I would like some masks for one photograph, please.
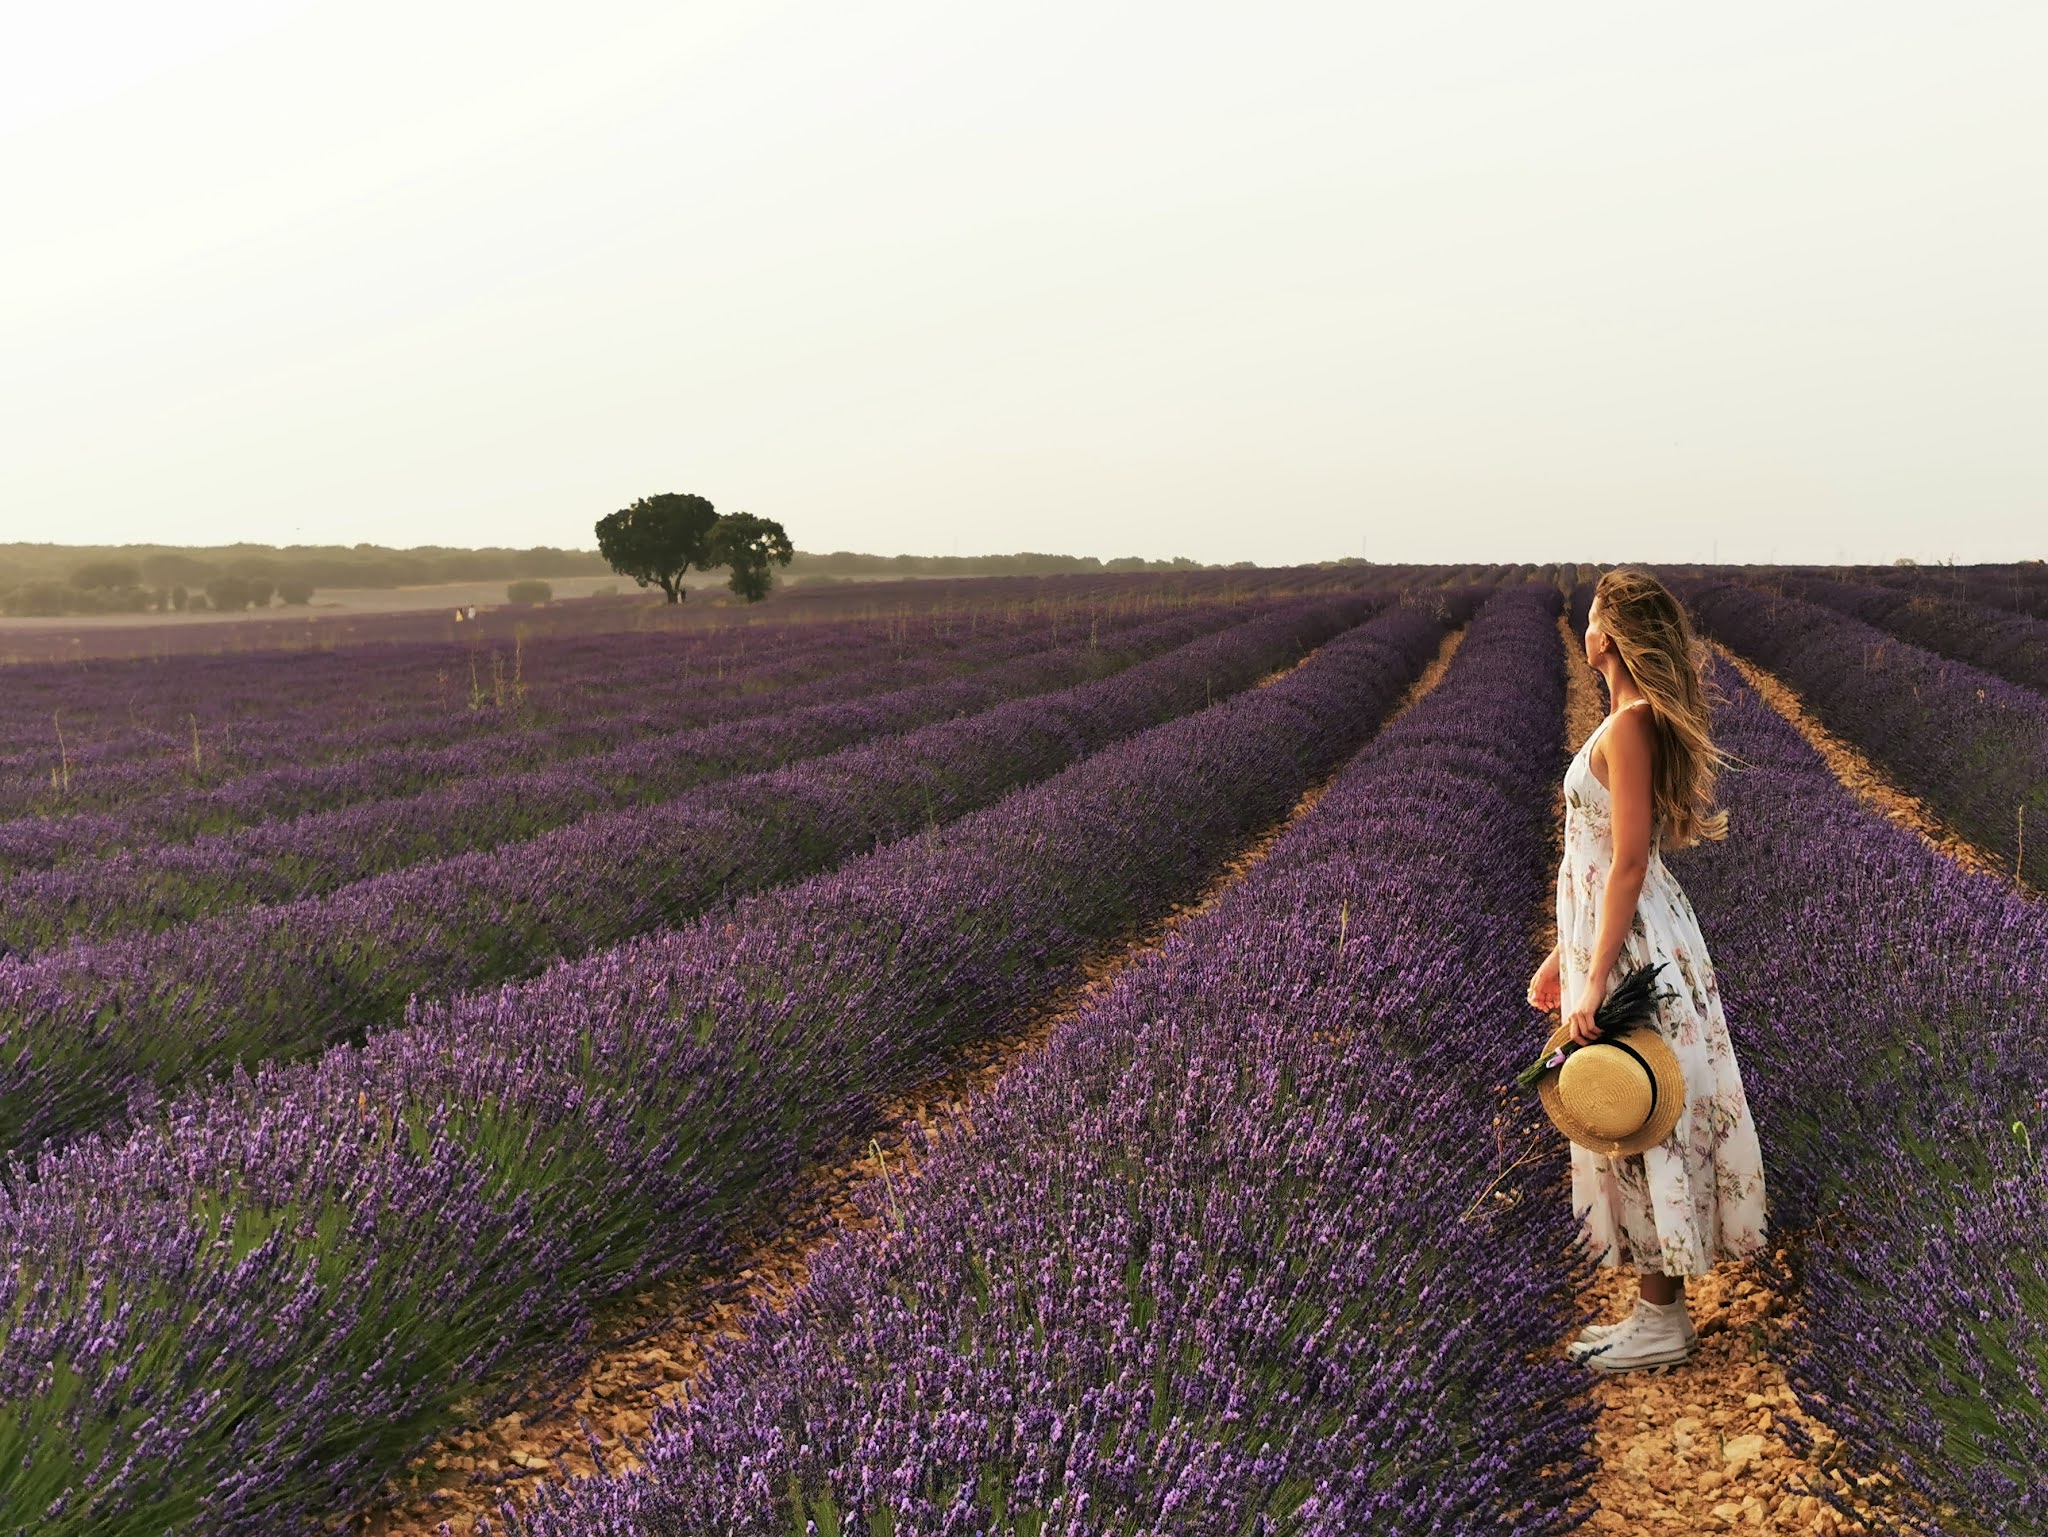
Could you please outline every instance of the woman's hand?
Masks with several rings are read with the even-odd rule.
[[[1563,1018],[1570,1027],[1571,1038],[1579,1045],[1588,1044],[1598,1036],[1600,1030],[1594,1019],[1595,1012],[1605,1000],[1605,990],[1589,980]]]
[[[1558,948],[1554,947],[1532,976],[1528,987],[1527,998],[1531,1007],[1546,1011],[1557,1008],[1560,1000],[1559,955]]]

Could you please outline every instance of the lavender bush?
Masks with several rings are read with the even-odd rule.
[[[1820,604],[1887,631],[1918,646],[1983,669],[2041,693],[2048,693],[2048,622],[1978,603],[1824,578],[1783,578],[1774,583],[1790,596]]]
[[[1901,1521],[1961,1537],[2042,1532],[2048,1518],[2048,1177],[2039,1156],[2048,1128],[2048,909],[1997,881],[1969,873],[1856,802],[1805,743],[1728,668],[1715,734],[1745,767],[1722,782],[1732,822],[1729,843],[1674,856],[1714,954],[1767,1159],[1775,1228],[1794,1236],[1803,1325],[1791,1336],[1787,1375],[1808,1411],[1842,1436],[1859,1468],[1898,1467],[1922,1503],[1899,1511]]]
[[[685,677],[719,690],[724,674],[776,663],[817,666],[830,656],[817,650],[833,638],[887,643],[892,627],[870,623],[771,630],[737,629],[686,635],[607,634],[537,643],[370,646],[327,652],[262,651],[83,668],[30,665],[8,669],[6,753],[0,757],[0,809],[102,806],[185,783],[192,778],[191,737],[196,730],[206,750],[199,777],[289,763],[312,763],[384,745],[431,745],[499,732],[519,719],[546,721],[629,704],[640,691]],[[66,793],[53,798],[50,772],[69,759]],[[511,703],[513,682],[524,685],[515,711],[500,706]],[[66,733],[63,759],[54,733],[60,725]]]
[[[78,740],[83,709],[71,703],[34,721],[14,739],[33,744],[17,754],[27,766],[0,775],[0,806],[28,813],[0,826],[0,857],[40,863],[38,838],[17,850],[24,822],[60,839],[57,851],[98,846],[134,818],[137,832],[180,837],[335,803],[333,793],[400,794],[448,771],[432,754],[452,751],[457,771],[470,759],[502,767],[606,747],[717,718],[709,711],[775,707],[757,697],[897,657],[941,661],[952,651],[1013,639],[1054,640],[1166,617],[1174,608],[1026,615],[1024,619],[821,624],[774,631],[739,630],[716,644],[701,637],[606,636],[602,647],[555,646],[524,656],[447,647],[409,665],[411,672],[433,667],[432,695],[370,662],[349,658],[336,665],[328,684],[353,683],[356,693],[340,703],[277,672],[274,652],[243,658],[246,669],[285,695],[251,710],[233,674],[216,679],[228,693],[201,705],[172,731],[136,728],[89,746]],[[151,691],[188,692],[195,658],[167,667]],[[52,782],[58,763],[54,731],[70,721],[61,794]]]
[[[453,627],[444,613],[358,615],[310,646],[297,626],[229,632],[207,626],[212,645],[190,652],[7,666],[10,687],[0,702],[1,766],[13,766],[15,728],[47,723],[54,708],[67,712],[87,749],[125,739],[138,748],[154,732],[175,743],[192,711],[243,721],[258,732],[294,718],[301,730],[344,718],[362,723],[445,704],[452,684],[468,690],[468,661],[474,656],[488,685],[490,652],[500,653],[508,669],[523,636],[530,684],[540,706],[573,706],[581,686],[630,689],[630,672],[659,658],[709,673],[719,657],[738,667],[810,648],[830,633],[981,636],[1019,622],[1036,623],[1149,609],[1155,618],[1181,603],[1231,602],[1302,589],[1279,570],[1250,573],[1196,572],[1173,582],[1139,574],[1075,580],[1007,580],[873,585],[787,594],[765,609],[723,616],[635,604],[565,604],[539,613],[483,614],[476,623]],[[1347,581],[1346,590],[1397,585],[1390,574]]]
[[[767,658],[689,655],[674,647],[651,650],[639,664],[648,670],[644,686],[623,700],[595,690],[545,713],[523,706],[501,712],[493,705],[464,721],[459,708],[386,717],[359,731],[327,733],[319,754],[230,774],[202,752],[202,772],[194,773],[190,743],[159,743],[134,768],[138,789],[142,775],[183,778],[174,790],[98,797],[116,802],[106,809],[37,813],[0,822],[0,870],[40,869],[124,848],[188,840],[201,834],[412,791],[473,773],[533,766],[623,746],[636,739],[839,697],[849,688],[902,686],[947,676],[964,650],[1000,657],[1003,641],[986,633],[970,647],[925,634],[907,643],[874,627],[831,627],[808,647]],[[1012,629],[1009,643],[1023,649],[1045,642],[1043,625]],[[80,794],[106,777],[87,764],[78,770]],[[208,750],[221,745],[220,721],[206,723]]]
[[[269,767],[320,762],[381,747],[437,745],[616,708],[681,681],[686,699],[698,688],[721,689],[724,678],[771,662],[829,664],[829,641],[971,644],[1024,624],[1070,641],[1093,624],[1162,616],[1181,606],[1263,600],[1267,590],[1285,590],[1285,573],[1209,573],[1168,585],[1145,577],[1090,582],[929,584],[909,606],[903,589],[868,588],[874,599],[816,594],[822,602],[777,604],[778,620],[674,629],[645,608],[605,620],[603,606],[571,624],[597,625],[599,634],[559,630],[547,615],[568,619],[574,604],[501,627],[488,616],[440,641],[407,640],[125,660],[11,666],[0,704],[0,814],[112,806],[126,799]],[[362,622],[371,634],[412,632],[417,616],[381,615]],[[204,746],[204,761],[195,775],[190,740],[195,729]],[[67,762],[72,770],[63,794],[54,794],[53,775]]]
[[[973,1137],[945,1139],[874,1235],[850,1236],[815,1259],[809,1284],[787,1313],[763,1318],[636,1450],[646,1470],[562,1490],[520,1524],[530,1537],[881,1531],[896,1534],[1564,1532],[1591,1471],[1586,1375],[1556,1350],[1575,1322],[1570,1205],[1557,1194],[1562,1147],[1503,1178],[1502,1148],[1553,1138],[1525,1098],[1502,1093],[1538,1031],[1520,997],[1549,873],[1548,794],[1561,765],[1562,684],[1554,588],[1505,592],[1480,614],[1442,686],[1372,744],[1253,874],[977,1104]]]
[[[1689,592],[1688,602],[1703,628],[1795,689],[1821,721],[1865,751],[1967,838],[2000,857],[2033,884],[2048,883],[2048,699],[1984,671],[1940,656],[1823,606],[1725,584]]]
[[[419,862],[519,841],[598,813],[669,800],[700,784],[751,771],[763,771],[873,737],[992,707],[1011,697],[1089,681],[1249,616],[1242,610],[1205,609],[1094,637],[1100,644],[1049,649],[1040,635],[940,658],[861,669],[834,681],[822,700],[685,730],[658,732],[618,748],[516,772],[491,771],[500,743],[471,745],[458,760],[472,771],[409,795],[363,800],[330,810],[0,881],[0,939],[25,954],[62,940],[168,927],[239,907],[292,901]],[[295,798],[318,792],[311,781],[357,785],[366,776],[356,764],[260,777],[265,790],[283,776]],[[453,769],[454,753],[425,754],[437,768]]]
[[[1340,637],[1284,679],[1141,734],[981,813],[877,851],[832,874],[496,991],[415,1010],[406,1028],[180,1099],[125,1139],[88,1138],[46,1161],[34,1180],[17,1165],[0,1197],[0,1501],[42,1533],[266,1532],[346,1500],[447,1422],[451,1404],[516,1359],[539,1365],[585,1345],[591,1305],[657,1263],[718,1254],[725,1218],[740,1203],[788,1181],[809,1150],[869,1121],[876,1103],[941,1066],[956,1043],[1009,1029],[1105,939],[1162,912],[1367,735],[1436,646],[1441,620],[1407,607]],[[1132,672],[1093,688],[1123,735],[1159,707]],[[1266,624],[1271,643],[1331,621],[1328,607]],[[1088,716],[1040,702],[1049,729],[1072,740]],[[1010,734],[970,720],[957,731],[1011,751]]]
[[[1374,609],[1376,599],[1308,600],[1198,640],[1108,678],[841,750],[789,768],[722,782],[655,805],[596,815],[519,844],[415,865],[317,898],[236,912],[152,934],[83,945],[0,968],[0,1145],[21,1149],[93,1126],[129,1097],[131,1114],[145,1110],[156,1090],[211,1068],[305,1054],[397,1019],[410,996],[442,996],[518,975],[693,915],[730,897],[826,869],[860,850],[978,808],[1109,743],[1243,687]],[[1040,657],[1046,679],[1063,681],[1085,644]],[[875,732],[891,724],[878,709]]]
[[[1921,596],[1973,603],[2041,619],[2048,619],[2048,566],[2038,560],[2013,563],[1958,567],[1879,568],[1863,573],[1868,580]]]

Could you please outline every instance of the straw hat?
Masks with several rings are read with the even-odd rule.
[[[1669,1043],[1652,1027],[1644,1023],[1627,1029],[1610,1039],[1573,1049],[1558,1068],[1546,1071],[1536,1082],[1541,1101],[1552,1122],[1573,1142],[1610,1157],[1640,1153],[1663,1142],[1675,1126],[1686,1102],[1683,1075]],[[1569,1024],[1560,1024],[1543,1046],[1542,1055],[1546,1057],[1570,1040]]]

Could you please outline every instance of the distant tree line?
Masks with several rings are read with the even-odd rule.
[[[644,583],[681,599],[691,572],[723,571],[733,593],[751,600],[768,595],[776,568],[786,568],[788,580],[809,582],[906,577],[1024,576],[1115,571],[1179,571],[1203,569],[1194,559],[1096,558],[1033,552],[975,556],[894,555],[796,550],[779,524],[747,513],[717,514],[706,499],[670,493],[634,503],[667,520],[668,532],[614,546],[623,566],[598,551],[551,547],[462,549],[434,546],[399,549],[375,545],[79,546],[33,543],[0,544],[0,610],[19,615],[225,611],[310,603],[316,591],[472,582],[530,583],[546,578],[646,571]],[[548,601],[524,584],[512,602]]]
[[[822,553],[798,551],[790,568],[790,578],[885,576],[959,576],[982,575],[1024,576],[1125,571],[1181,571],[1207,569],[1204,564],[1183,556],[1157,560],[1133,556],[1108,559],[1030,552],[979,556],[876,555],[845,551]],[[1230,569],[1257,569],[1254,561],[1233,562]]]
[[[0,604],[12,615],[37,615],[215,611],[232,612],[271,606],[273,600],[286,605],[309,605],[316,588],[304,575],[280,571],[273,562],[237,559],[222,570],[175,558],[137,561],[118,557],[90,560],[77,566],[66,581],[39,578],[19,583],[0,594]]]
[[[247,544],[216,547],[123,546],[110,548],[18,543],[0,546],[0,607],[13,614],[70,614],[228,610],[309,603],[317,589],[373,588],[603,573],[608,568],[596,552],[549,547],[464,549],[431,546],[402,550],[368,544],[352,546],[274,546]]]

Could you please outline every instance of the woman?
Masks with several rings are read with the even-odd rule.
[[[1610,712],[1577,753],[1565,776],[1564,853],[1557,881],[1557,944],[1530,980],[1528,1002],[1544,1010],[1560,1007],[1576,1041],[1595,1037],[1594,1012],[1632,966],[1663,959],[1656,1028],[1672,1047],[1684,1074],[1687,1103],[1669,1137],[1644,1153],[1612,1158],[1571,1144],[1573,1202],[1585,1239],[1605,1266],[1632,1266],[1639,1276],[1635,1310],[1619,1324],[1590,1327],[1571,1347],[1573,1357],[1602,1370],[1627,1370],[1685,1360],[1698,1346],[1684,1299],[1684,1277],[1708,1274],[1716,1260],[1752,1256],[1765,1246],[1765,1192],[1760,1149],[1724,1018],[1714,971],[1691,905],[1661,858],[1664,851],[1726,836],[1726,812],[1711,809],[1719,753],[1709,736],[1702,656],[1682,607],[1654,576],[1615,568],[1598,581],[1585,638],[1586,660],[1605,680]]]

